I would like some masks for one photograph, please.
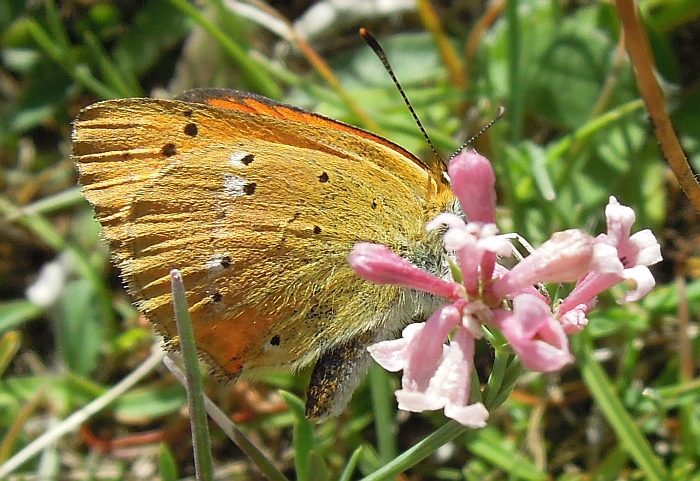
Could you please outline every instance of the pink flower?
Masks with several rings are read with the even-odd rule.
[[[589,235],[577,229],[571,229],[566,231],[555,233],[552,237],[519,263],[511,270],[494,283],[490,291],[492,295],[498,298],[511,296],[520,293],[523,289],[541,283],[576,281],[590,271],[593,255],[594,239]]]
[[[635,220],[635,214],[631,208],[621,205],[612,195],[605,210],[608,229],[607,234],[601,234],[596,239],[596,264],[602,267],[582,278],[570,294],[562,303],[557,313],[561,316],[578,305],[591,303],[598,294],[623,281],[630,280],[636,284],[636,288],[626,294],[620,302],[636,301],[646,295],[655,286],[655,281],[648,267],[662,260],[659,244],[654,235],[647,229],[630,235],[631,227]]]
[[[494,323],[504,335],[524,366],[532,371],[543,372],[555,372],[574,361],[569,351],[568,339],[560,322],[554,318],[547,304],[540,298],[527,294],[522,294],[513,299],[513,310],[498,309],[494,311]]]
[[[581,331],[588,323],[587,314],[595,303],[595,296],[603,290],[626,279],[634,280],[637,287],[624,300],[638,299],[653,287],[654,281],[647,266],[661,260],[659,245],[650,231],[629,235],[635,215],[632,210],[621,205],[612,196],[606,210],[608,233],[595,238],[578,229],[558,232],[510,270],[498,263],[498,259],[514,254],[508,236],[499,235],[495,222],[495,178],[489,161],[474,151],[460,153],[450,163],[448,169],[453,191],[460,201],[469,222],[452,213],[442,213],[425,226],[429,230],[447,227],[443,240],[445,250],[452,255],[459,269],[460,283],[443,279],[417,268],[385,246],[358,242],[349,256],[349,263],[359,276],[371,282],[398,285],[431,293],[448,301],[424,323],[411,324],[405,328],[401,339],[380,342],[368,348],[372,357],[388,371],[403,371],[401,389],[396,392],[399,408],[414,412],[443,409],[446,415],[469,427],[484,427],[489,414],[483,404],[469,402],[475,340],[482,336],[483,326],[499,329],[526,368],[540,372],[554,372],[573,362],[567,335]],[[553,315],[553,308],[559,300],[553,301],[536,287],[544,283],[560,283],[579,281]]]
[[[510,256],[512,252],[512,246],[506,237],[497,235],[498,231],[495,224],[484,224],[477,222],[466,222],[455,214],[447,213],[442,213],[425,226],[428,231],[434,230],[446,225],[448,228],[444,235],[444,243],[446,251],[455,253],[466,291],[473,296],[477,296],[480,283],[492,278],[497,256]]]
[[[444,409],[445,415],[469,427],[477,428],[484,427],[488,418],[488,412],[482,403],[469,404],[469,392],[473,368],[474,339],[469,330],[462,326],[462,310],[466,304],[464,300],[439,308],[425,323],[409,325],[405,328],[401,339],[380,342],[368,348],[371,355],[381,366],[390,371],[403,370],[402,387],[396,394],[400,409],[415,412],[430,410]],[[448,345],[444,341],[453,330],[454,334]]]

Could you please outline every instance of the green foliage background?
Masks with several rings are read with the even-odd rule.
[[[558,376],[526,376],[484,430],[466,433],[410,470],[411,479],[700,479],[700,385],[698,381],[698,303],[696,215],[677,193],[651,131],[624,48],[614,4],[599,2],[511,1],[488,22],[481,7],[440,6],[436,11],[467,81],[457,82],[418,13],[362,20],[377,34],[403,87],[437,148],[446,158],[504,104],[507,115],[475,143],[495,164],[498,180],[501,231],[517,231],[536,246],[557,230],[574,227],[596,234],[604,230],[603,210],[610,194],[637,211],[637,229],[650,228],[664,241],[664,263],[656,268],[658,288],[640,303],[619,306],[619,290],[601,299],[588,330],[572,342],[580,362]],[[3,2],[0,6],[0,423],[0,464],[57,422],[106,391],[147,356],[152,336],[121,288],[89,208],[78,192],[70,152],[70,121],[82,107],[102,99],[138,96],[172,96],[187,88],[213,86],[250,90],[369,129],[358,109],[376,124],[372,129],[427,159],[430,151],[382,65],[355,33],[358,26],[339,22],[331,35],[311,41],[349,96],[351,104],[291,44],[213,0],[194,5],[178,0],[150,0],[143,2]],[[88,472],[93,479],[138,479],[137,458],[168,480],[192,471],[187,430],[182,413],[184,390],[165,374],[153,374],[95,418],[16,470],[13,475],[60,476]],[[328,469],[307,473],[308,479],[338,479],[349,459],[359,467],[349,479],[373,472],[446,422],[439,413],[395,416],[393,394],[397,379],[374,371],[344,416],[316,427],[302,450]],[[697,169],[700,144],[700,27],[700,9],[693,0],[657,0],[639,2],[675,127],[690,160]],[[289,445],[294,415],[286,411],[254,414],[245,427],[293,478],[295,457]],[[222,479],[251,479],[251,469],[221,434],[212,433],[217,471],[236,467],[243,475],[222,475]],[[24,295],[48,262],[54,262],[56,300],[40,307]],[[280,372],[256,385],[274,400],[266,385],[303,393],[304,378]],[[135,448],[126,456],[114,442],[103,452],[87,433],[105,433],[105,438]],[[208,389],[227,405],[234,389],[208,380]],[[160,433],[165,445],[138,441],[144,431]],[[386,402],[388,415],[378,419],[375,403]],[[290,19],[303,11],[304,4],[283,11]],[[484,349],[482,370],[488,371],[490,354]],[[465,53],[468,39],[476,40],[476,50]]]

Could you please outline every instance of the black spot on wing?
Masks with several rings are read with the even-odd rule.
[[[161,148],[161,152],[164,156],[169,157],[173,156],[177,154],[177,149],[175,144],[173,143],[167,143]]]
[[[196,137],[198,134],[198,128],[196,124],[194,123],[188,123],[184,128],[183,130],[185,134],[191,137]]]

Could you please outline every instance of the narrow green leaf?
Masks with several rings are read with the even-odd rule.
[[[158,471],[162,481],[177,481],[179,477],[175,458],[171,450],[165,443],[161,443],[159,447],[158,456]]]
[[[180,272],[175,269],[171,271],[171,286],[175,316],[184,366],[194,450],[195,467],[198,481],[213,481],[213,465],[207,415],[203,395],[203,384],[199,367],[199,363],[185,289]]]
[[[299,481],[309,481],[310,472],[309,457],[311,451],[314,450],[315,446],[313,424],[305,417],[305,405],[301,399],[288,392],[280,391],[280,393],[289,407],[294,416],[295,420],[293,439],[294,449],[296,476]]]
[[[621,444],[644,473],[644,478],[653,481],[660,481],[670,479],[668,473],[663,464],[633,421],[614,390],[606,374],[593,357],[591,341],[588,332],[584,331],[571,339],[582,376],[595,401],[618,438]]]

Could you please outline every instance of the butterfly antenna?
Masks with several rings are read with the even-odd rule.
[[[384,50],[376,39],[368,30],[363,27],[359,31],[360,34],[366,42],[373,50],[384,66],[401,95],[403,99],[424,137],[428,143],[433,153],[440,163],[444,165],[443,159],[441,158],[423,126],[400,83],[395,75]]]
[[[485,126],[478,132],[471,137],[451,156],[449,160],[451,160],[463,150],[492,126],[496,122],[504,115],[505,109],[503,106],[500,106],[497,111],[496,116]]]

